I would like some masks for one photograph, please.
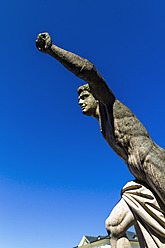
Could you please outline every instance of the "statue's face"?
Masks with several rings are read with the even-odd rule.
[[[80,107],[81,105],[82,113],[89,116],[94,116],[96,112],[97,105],[97,101],[96,100],[91,93],[85,90],[83,91],[82,91],[78,99],[79,103]]]

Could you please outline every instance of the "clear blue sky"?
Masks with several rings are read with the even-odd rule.
[[[7,248],[60,248],[77,246],[83,235],[106,235],[104,223],[113,207],[120,198],[120,191],[126,182],[133,179],[126,166],[109,147],[101,135],[97,121],[89,117],[83,116],[77,101],[77,87],[85,83],[69,72],[50,56],[38,52],[35,46],[35,41],[38,33],[46,31],[50,33],[55,44],[86,58],[93,62],[119,100],[126,104],[137,116],[145,126],[155,142],[164,148],[165,132],[165,115],[164,111],[165,97],[165,0],[139,0],[104,0],[100,1],[94,0],[58,0],[36,0],[14,1],[8,0],[1,3],[0,17],[1,27],[1,73],[0,112],[1,116],[0,129],[0,247]]]

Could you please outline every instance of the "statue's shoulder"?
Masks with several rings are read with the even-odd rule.
[[[120,131],[118,132],[120,133],[124,133],[128,135],[129,137],[133,137],[144,136],[149,138],[150,137],[146,129],[137,117],[133,113],[130,109],[118,100],[117,99],[114,103],[113,108],[113,116],[116,130]]]
[[[129,118],[130,117],[134,117],[134,115],[132,111],[126,106],[121,102],[120,101],[116,99],[113,105],[113,115],[115,119],[119,119],[127,117]]]

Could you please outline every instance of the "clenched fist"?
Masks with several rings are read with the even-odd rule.
[[[47,51],[50,47],[51,49],[52,44],[52,40],[49,34],[47,33],[42,33],[38,35],[36,42],[36,46],[40,52],[47,53],[48,53]]]

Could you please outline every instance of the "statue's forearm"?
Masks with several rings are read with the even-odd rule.
[[[79,56],[53,45],[50,35],[47,33],[42,33],[40,34],[39,34],[36,41],[36,45],[37,47],[41,52],[49,54],[59,61],[59,62],[78,77],[82,79],[88,83],[90,87],[92,93],[96,99],[106,104],[109,104],[114,102],[115,101],[115,97],[111,90],[107,85],[105,81],[101,75],[98,72],[95,67],[91,62],[87,60],[82,58]]]
[[[48,49],[47,50],[48,54],[49,54],[57,60],[70,71],[76,75],[76,76],[81,77],[81,76],[83,69],[89,69],[90,71],[93,66],[93,64],[87,60],[77,55],[65,50],[60,48],[55,45],[53,45]],[[83,76],[83,80],[85,75]]]
[[[93,64],[89,61],[77,55],[60,48],[52,44],[52,46],[51,47],[47,49],[48,55],[49,54],[57,60],[70,71],[80,78],[87,82],[90,86],[92,92],[97,100],[99,100],[108,104],[108,103],[113,102],[115,98],[114,95],[107,85],[105,81],[101,75],[98,72]]]

